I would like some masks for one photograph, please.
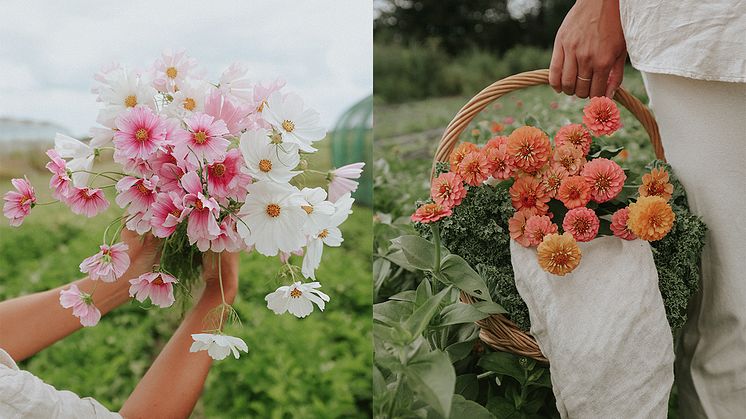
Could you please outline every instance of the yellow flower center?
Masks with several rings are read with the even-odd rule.
[[[302,207],[305,211],[309,215],[313,213],[313,207],[311,206],[305,205],[307,206],[302,206]]]
[[[163,285],[164,283],[162,276],[159,275],[156,279],[152,281],[152,284],[155,285]]]
[[[295,128],[295,123],[289,120],[284,120],[281,125],[282,125],[282,128],[287,132],[293,132]]]
[[[198,144],[204,144],[207,140],[207,136],[205,132],[203,131],[199,131],[195,133],[194,134],[194,141]]]
[[[266,173],[272,170],[272,164],[271,160],[263,159],[259,161],[259,168],[261,171]]]
[[[205,207],[204,206],[201,200],[197,200],[195,203],[195,207],[197,210],[201,210]]]
[[[126,97],[124,101],[124,105],[127,107],[135,107],[137,104],[137,100],[136,96],[132,95],[130,95]]]
[[[223,175],[225,172],[226,168],[224,164],[220,163],[213,165],[213,173],[217,176],[223,176]]]
[[[262,111],[263,113],[263,109],[266,103],[266,102],[264,99],[259,105],[257,109],[257,112],[261,113]]]
[[[193,111],[195,109],[196,105],[196,103],[194,99],[192,98],[186,98],[183,102],[183,108],[189,111]]]
[[[302,292],[297,288],[295,288],[291,290],[290,295],[293,298],[298,298],[302,296]]]
[[[148,140],[149,137],[148,132],[145,128],[140,128],[136,131],[135,136],[135,138],[139,141],[143,142]]]
[[[142,182],[141,182],[136,185],[137,190],[142,194],[145,195],[145,194],[149,194],[150,191],[146,188]]]
[[[178,73],[177,69],[174,67],[168,67],[166,70],[166,74],[169,78],[174,79],[175,79]]]
[[[329,233],[328,230],[329,229],[324,229],[324,230],[320,232],[318,236],[322,239],[327,237]]]
[[[281,211],[281,209],[279,205],[275,204],[268,204],[266,208],[266,212],[269,216],[274,218],[279,216]]]

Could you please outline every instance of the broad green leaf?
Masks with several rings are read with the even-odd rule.
[[[484,280],[477,272],[473,270],[465,260],[459,256],[454,254],[448,254],[443,259],[441,265],[441,276],[444,277],[446,283],[452,284],[466,293],[486,301],[492,301],[491,297]]]
[[[397,250],[389,253],[384,257],[394,264],[403,268],[409,271],[415,272],[419,269],[410,264],[402,250]]]
[[[446,417],[450,414],[456,379],[455,372],[448,356],[442,351],[436,350],[431,352],[424,352],[412,359],[406,367],[405,372],[407,378],[413,391],[417,393],[421,399],[433,408],[440,415]]]
[[[504,352],[491,352],[481,357],[478,362],[478,365],[486,370],[495,372],[515,378],[520,384],[525,384],[525,374],[523,369],[518,362],[518,356]]]
[[[480,419],[496,419],[496,417],[488,410],[483,406],[473,401],[467,399],[456,393],[453,398],[450,418],[457,419],[457,418]]]
[[[468,340],[470,341],[457,342],[448,346],[445,350],[449,355],[452,363],[459,361],[463,359],[471,353],[474,347],[474,340]]]
[[[476,400],[479,394],[479,383],[477,378],[477,374],[470,373],[457,376],[456,381],[455,389],[455,393],[460,395],[469,400]]]
[[[403,301],[395,301],[391,300],[382,303],[374,304],[373,309],[373,319],[390,325],[397,324],[403,320],[410,318],[414,310],[414,306],[411,302]]]
[[[398,237],[398,242],[399,248],[403,251],[406,258],[409,263],[416,268],[422,270],[430,270],[434,269],[435,255],[435,247],[433,243],[419,236],[411,235],[406,235]]]
[[[589,158],[593,159],[596,158],[603,158],[610,159],[618,155],[625,147],[614,147],[604,146],[599,150],[589,155]]]
[[[471,305],[459,302],[447,306],[441,311],[442,316],[437,326],[446,326],[455,324],[472,323],[476,321],[481,320],[489,316],[489,314],[484,313]]]
[[[489,314],[502,314],[507,312],[501,305],[494,302],[488,301],[477,301],[471,305],[478,310],[484,313]]]
[[[515,407],[512,401],[506,399],[501,395],[495,394],[490,396],[486,406],[489,411],[497,418],[502,419],[517,419],[522,417],[521,413]]]
[[[374,286],[375,290],[379,290],[386,278],[388,278],[391,272],[391,261],[384,258],[376,258],[373,262],[373,270]]]
[[[431,284],[429,280],[426,279],[421,281],[416,290],[415,295],[415,299],[412,301],[415,303],[415,307],[418,307],[424,304],[424,302],[432,296],[432,289]]]
[[[407,290],[400,292],[388,298],[391,300],[404,301],[412,303],[415,302],[416,296],[416,295],[415,291],[411,290]]]
[[[437,294],[427,299],[423,305],[417,308],[406,321],[403,322],[402,327],[410,333],[414,337],[420,336],[427,326],[437,311],[441,302],[450,290],[450,286]]]

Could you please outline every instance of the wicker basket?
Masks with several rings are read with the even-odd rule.
[[[434,164],[438,162],[447,162],[450,154],[456,146],[463,131],[476,116],[480,112],[489,104],[510,92],[532,86],[548,84],[548,70],[544,69],[526,72],[507,77],[492,84],[480,92],[461,108],[445,130],[438,147],[434,159]],[[497,350],[509,352],[528,357],[544,363],[548,362],[542,353],[535,340],[531,335],[521,330],[512,322],[503,315],[493,315],[476,323],[481,328],[480,339],[488,345]],[[621,87],[613,98],[630,111],[640,122],[650,138],[657,159],[665,160],[664,153],[657,124],[649,109],[625,89]],[[461,293],[461,301],[472,304],[473,300],[469,295]]]

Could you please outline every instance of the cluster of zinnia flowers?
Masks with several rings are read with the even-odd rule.
[[[454,207],[460,204],[466,195],[467,188],[513,180],[508,193],[515,212],[508,225],[510,237],[524,247],[536,247],[540,266],[549,273],[561,276],[573,271],[579,264],[582,255],[577,242],[589,242],[598,236],[601,222],[596,210],[600,205],[614,200],[621,192],[627,178],[623,169],[611,159],[589,156],[594,136],[611,135],[621,127],[619,108],[610,98],[595,97],[584,107],[583,124],[568,124],[558,130],[552,142],[547,134],[534,126],[519,127],[507,136],[496,136],[482,146],[469,142],[460,143],[449,156],[449,171],[432,180],[431,200],[419,207],[411,217],[413,221],[424,223],[434,222],[451,215]],[[665,200],[670,199],[673,187],[668,181],[668,175],[663,169],[655,169],[644,177],[637,202],[617,211],[611,218],[611,230],[616,236],[628,240],[639,238],[646,240],[659,240],[671,229],[674,214]],[[563,220],[557,220],[550,209],[552,199],[564,208]]]
[[[325,173],[328,187],[301,187],[297,176],[309,170],[304,155],[317,151],[313,144],[327,136],[318,112],[307,107],[299,95],[283,92],[284,82],[254,83],[246,75],[247,69],[237,63],[228,67],[216,82],[206,80],[197,62],[182,51],[165,53],[146,71],[131,71],[118,64],[108,66],[95,75],[96,84],[93,90],[102,106],[88,142],[60,134],[55,137],[55,148],[48,150],[51,196],[77,214],[94,217],[111,206],[103,190],[113,189],[116,204],[124,210],[124,216],[114,221],[139,234],[149,233],[167,241],[175,234],[186,234],[190,244],[202,251],[255,251],[266,256],[277,256],[286,265],[291,254],[304,256],[291,285],[281,287],[266,296],[267,306],[278,314],[288,311],[300,318],[312,313],[314,303],[321,311],[329,297],[320,291],[315,276],[325,246],[339,247],[343,240],[339,227],[349,215],[364,163],[354,163]],[[99,252],[81,262],[80,270],[94,280],[113,282],[125,275],[130,263],[126,244],[116,242],[120,228],[109,241],[105,236]],[[166,308],[174,304],[174,288],[180,281],[158,265],[153,271],[130,280],[130,295],[139,301]],[[37,203],[32,185],[24,178],[11,181],[16,190],[5,194],[3,212],[13,226],[19,226]],[[99,320],[92,296],[72,287],[61,292],[60,303],[78,316],[84,326],[94,326]],[[96,170],[96,158],[104,149],[113,151],[113,160],[122,167],[119,171]],[[203,349],[231,341],[198,336],[194,348]],[[222,350],[213,352],[223,357],[227,354]]]

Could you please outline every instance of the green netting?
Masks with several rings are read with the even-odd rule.
[[[373,112],[373,96],[368,96],[354,105],[340,117],[331,136],[332,163],[336,168],[347,164],[361,161],[366,163],[358,189],[353,195],[359,203],[370,206],[372,202],[372,150],[373,132],[372,128],[373,122],[372,118]]]

